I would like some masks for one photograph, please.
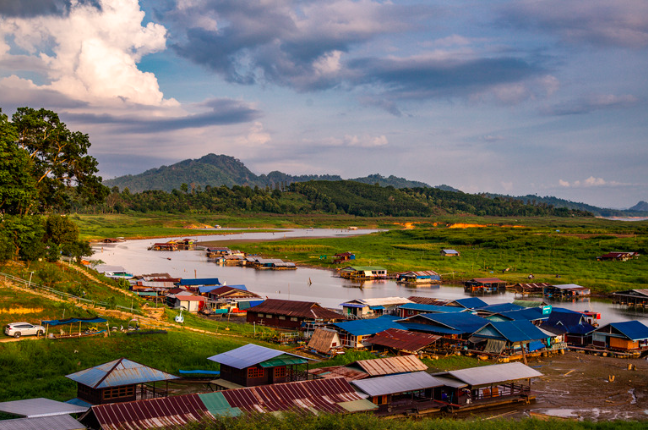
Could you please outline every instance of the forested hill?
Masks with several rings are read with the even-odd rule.
[[[557,207],[562,207],[570,209],[585,211],[589,212],[596,216],[607,217],[637,217],[648,216],[648,203],[642,201],[633,207],[626,210],[602,208],[583,203],[575,202],[550,196],[541,197],[536,195],[525,195],[527,196],[514,197],[524,202],[543,203]]]
[[[337,175],[292,175],[276,171],[267,174],[257,175],[252,172],[238,159],[224,155],[209,154],[199,159],[188,159],[172,165],[148,170],[143,173],[135,175],[128,175],[105,181],[103,183],[111,188],[117,186],[121,190],[128,188],[130,192],[140,192],[150,190],[161,190],[170,192],[174,189],[180,190],[184,184],[191,189],[223,186],[231,187],[237,185],[254,187],[254,186],[275,188],[279,187],[286,188],[290,183],[312,181],[341,181],[341,177]],[[411,181],[393,176],[385,177],[377,174],[361,178],[349,179],[355,181],[373,185],[377,183],[382,186],[393,186],[397,188],[431,187],[427,184],[416,181]]]
[[[232,212],[261,212],[282,214],[305,213],[350,214],[360,216],[425,216],[449,214],[471,214],[485,216],[591,216],[587,212],[558,208],[543,203],[535,204],[526,204],[517,199],[498,197],[494,198],[424,187],[398,189],[392,186],[383,187],[352,181],[311,181],[293,183],[284,190],[270,188],[233,186],[183,188],[169,193],[159,190],[151,190],[139,193],[132,193],[128,190],[120,191],[114,187],[101,211],[122,213],[131,211],[144,212],[155,211],[205,213]]]

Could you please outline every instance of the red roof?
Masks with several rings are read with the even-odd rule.
[[[435,342],[442,336],[438,336],[429,334],[413,332],[392,328],[376,334],[365,340],[369,343],[405,351],[415,352]]]
[[[248,310],[248,314],[253,313],[265,313],[312,319],[335,320],[341,320],[346,319],[343,315],[325,308],[315,302],[307,302],[286,300],[274,299],[267,299],[262,303]]]
[[[240,297],[253,298],[257,298],[262,297],[252,292],[232,287],[228,286],[222,286],[210,291],[208,294],[212,296],[223,297],[233,292],[238,293],[246,293],[238,296]]]
[[[437,305],[441,306],[446,305],[449,301],[445,299],[440,299],[424,297],[414,296],[410,296],[408,299],[414,303],[432,305]]]
[[[176,294],[176,299],[183,301],[205,301],[208,299],[207,298],[203,296],[188,295],[184,295]]]

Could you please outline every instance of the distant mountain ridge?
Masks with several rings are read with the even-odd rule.
[[[225,155],[208,154],[198,159],[187,159],[172,165],[151,169],[136,175],[127,175],[104,181],[105,185],[111,188],[117,186],[122,190],[127,187],[131,192],[140,192],[148,190],[159,190],[170,192],[174,189],[180,189],[182,184],[190,186],[203,188],[207,186],[217,187],[224,185],[230,187],[235,185],[267,187],[286,186],[294,182],[321,181],[339,181],[344,179],[337,175],[292,175],[276,171],[265,174],[257,175],[252,172],[239,160],[233,157]],[[377,173],[363,178],[348,179],[354,181],[372,185],[377,183],[381,186],[392,186],[396,188],[432,188],[429,184],[417,181],[412,181],[394,176],[385,177]],[[446,191],[453,187],[443,186]],[[460,191],[453,188],[452,191]]]

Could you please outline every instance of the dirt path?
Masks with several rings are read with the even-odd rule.
[[[94,282],[100,284],[109,288],[124,295],[124,296],[128,296],[137,297],[134,293],[119,288],[104,282],[100,280],[96,277],[84,269],[75,265],[69,263],[63,262],[58,263],[63,267],[68,268],[74,270],[83,275]]]

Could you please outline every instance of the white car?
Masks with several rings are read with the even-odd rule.
[[[25,335],[34,335],[39,336],[44,335],[45,331],[45,327],[38,325],[34,325],[27,322],[14,322],[6,325],[4,331],[6,335],[11,336],[18,338]]]

